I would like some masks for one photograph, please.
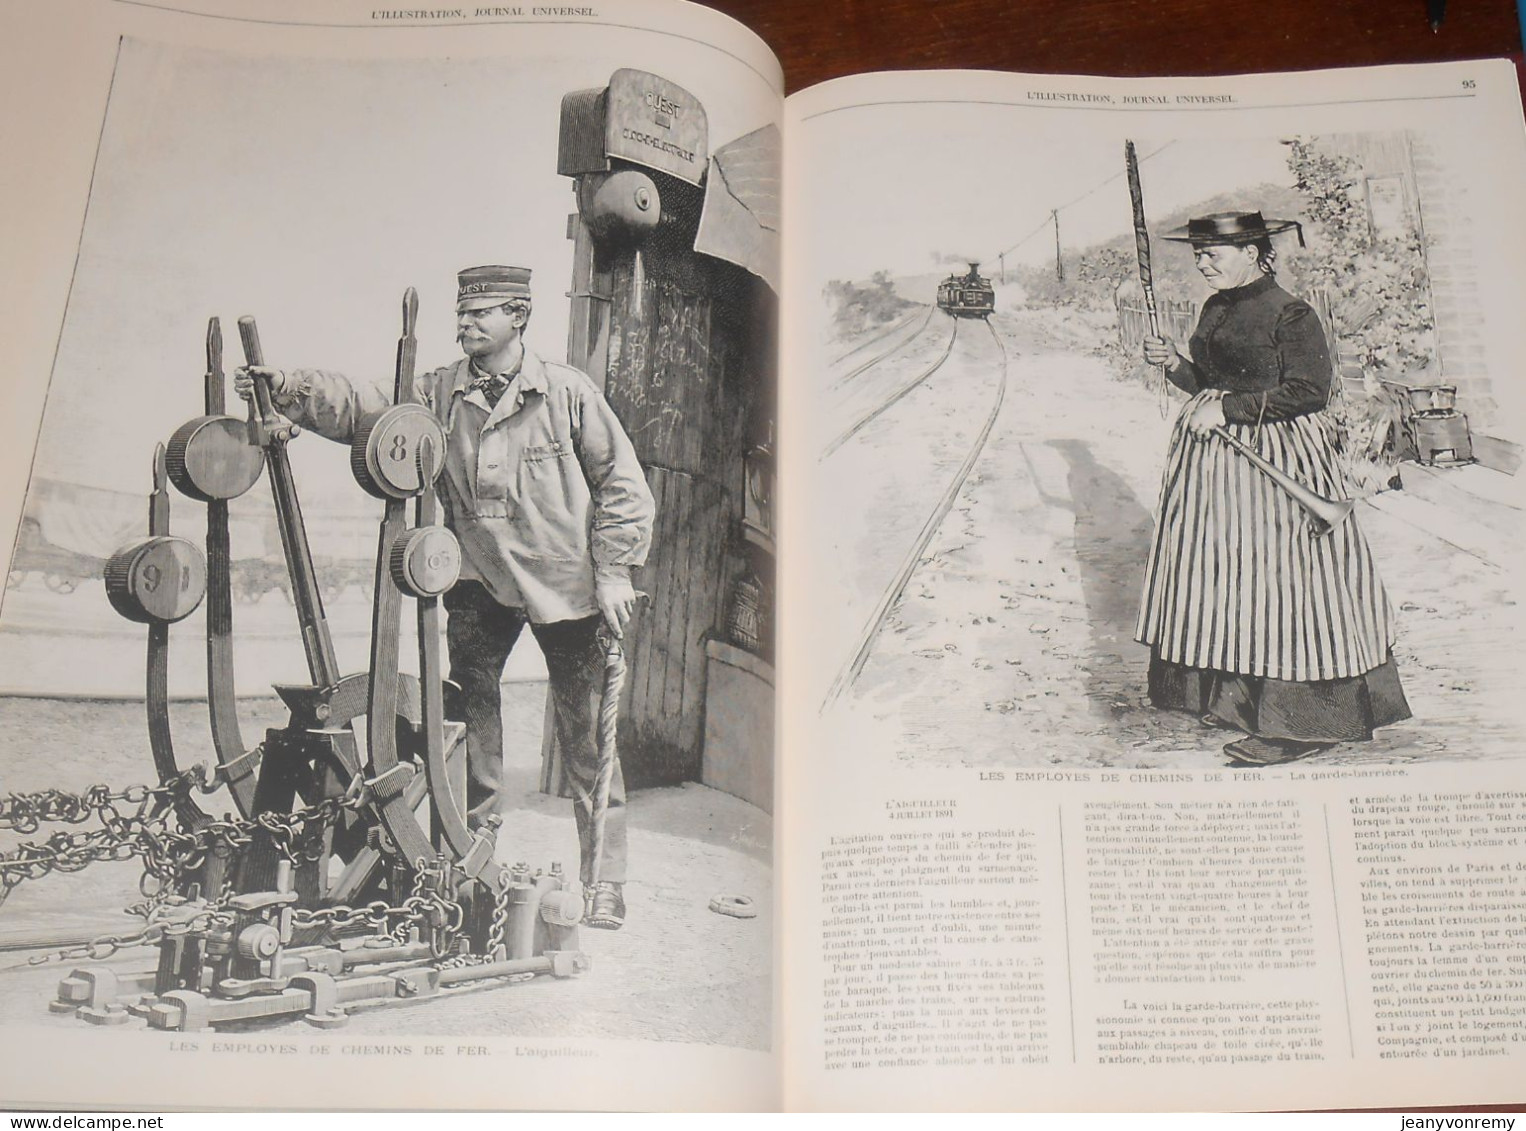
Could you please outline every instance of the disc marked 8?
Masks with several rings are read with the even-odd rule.
[[[352,447],[352,471],[363,489],[376,497],[402,499],[417,495],[423,488],[418,471],[418,455],[422,440],[428,436],[432,445],[431,474],[437,478],[443,465],[445,437],[442,425],[427,407],[419,404],[403,404],[387,409],[368,425],[357,430]]]

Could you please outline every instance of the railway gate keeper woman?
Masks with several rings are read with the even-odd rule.
[[[1151,650],[1147,690],[1155,707],[1194,711],[1208,724],[1247,732],[1223,748],[1234,763],[1263,765],[1294,761],[1341,741],[1369,740],[1375,728],[1410,717],[1391,650],[1393,623],[1386,595],[1354,514],[1325,534],[1315,535],[1300,504],[1211,431],[1219,426],[1325,499],[1350,497],[1332,442],[1333,424],[1325,413],[1333,372],[1323,329],[1312,307],[1283,290],[1274,278],[1272,236],[1298,226],[1296,221],[1264,219],[1260,212],[1232,212],[1194,219],[1164,237],[1191,244],[1199,272],[1215,291],[1204,304],[1186,357],[1167,337],[1146,338],[1144,360],[1164,367],[1168,380],[1192,396],[1172,428],[1136,634]]]
[[[460,581],[444,595],[451,674],[462,695],[446,711],[467,724],[469,822],[474,828],[500,812],[504,788],[500,686],[507,658],[527,623],[546,657],[554,720],[573,792],[585,885],[591,878],[591,802],[599,761],[595,732],[604,654],[596,635],[601,617],[615,637],[621,635],[635,606],[630,570],[644,563],[652,536],[655,504],[630,441],[597,387],[582,371],[538,357],[521,339],[532,308],[529,269],[494,265],[464,269],[458,276],[457,337],[465,357],[419,378],[415,392],[445,425],[446,453],[438,488],[447,523],[463,549]],[[358,424],[391,404],[388,391],[325,370],[257,368],[269,378],[276,406],[293,421],[333,440],[349,443]],[[626,834],[624,785],[617,761],[611,780],[599,883],[586,891],[586,924],[617,930],[625,919]],[[248,399],[253,383],[249,367],[236,371],[235,390]]]

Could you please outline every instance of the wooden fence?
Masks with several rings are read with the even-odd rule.
[[[1126,351],[1137,352],[1143,339],[1150,334],[1148,314],[1142,299],[1120,296],[1115,298],[1118,317],[1118,332],[1120,344]],[[1197,320],[1197,305],[1190,301],[1156,300],[1160,328],[1163,335],[1174,340],[1184,352]]]
[[[1332,397],[1363,393],[1363,372],[1359,357],[1351,350],[1343,349],[1335,328],[1331,297],[1326,288],[1316,288],[1307,296],[1324,329],[1337,379],[1333,384]],[[1198,318],[1198,306],[1190,301],[1157,300],[1158,318],[1162,334],[1173,339],[1184,353]],[[1120,344],[1129,352],[1137,351],[1142,340],[1149,332],[1148,314],[1141,298],[1117,296],[1115,300],[1118,317],[1118,333]]]

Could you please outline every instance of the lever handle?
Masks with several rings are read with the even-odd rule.
[[[261,447],[269,447],[272,441],[283,441],[290,438],[292,431],[282,429],[273,402],[268,378],[256,375],[253,381],[253,397],[250,403],[249,427],[251,442]],[[263,367],[265,364],[255,318],[247,315],[238,318],[238,326],[247,367]]]
[[[416,325],[419,307],[419,302],[416,290],[411,286],[406,289],[403,301],[403,337],[408,338],[415,336]]]
[[[256,323],[254,317],[246,315],[239,318],[238,323],[239,330],[247,365],[252,366],[264,366],[264,361]]]
[[[206,345],[206,377],[204,395],[205,410],[207,415],[222,415],[225,409],[225,396],[223,366],[223,341],[220,320],[214,315],[208,322]]]

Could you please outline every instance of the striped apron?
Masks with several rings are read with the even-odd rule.
[[[1186,404],[1174,426],[1166,458],[1156,526],[1147,566],[1136,637],[1164,660],[1188,667],[1300,682],[1356,677],[1381,665],[1389,658],[1393,629],[1388,600],[1354,515],[1323,536],[1313,536],[1304,510],[1251,463],[1215,437],[1197,438],[1185,423],[1204,393]],[[1259,426],[1229,424],[1228,430],[1277,467],[1328,499],[1350,498],[1331,440],[1332,423],[1323,412]]]

